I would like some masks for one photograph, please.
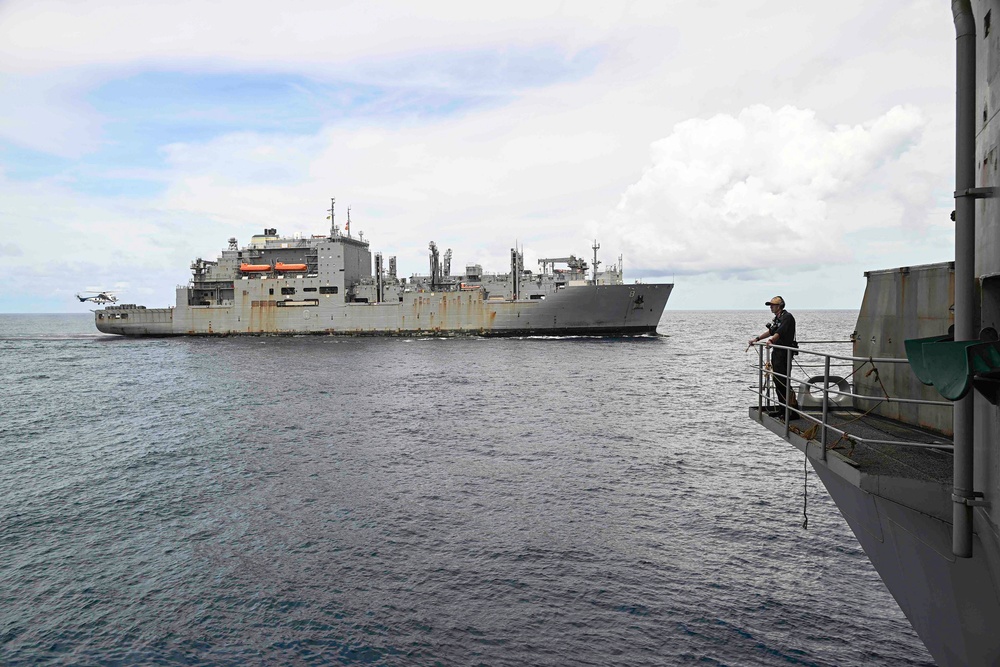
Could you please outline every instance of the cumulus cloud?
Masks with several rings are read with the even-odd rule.
[[[757,268],[844,257],[857,232],[888,245],[901,219],[924,226],[928,257],[945,245],[949,185],[954,35],[950,14],[940,3],[876,4],[845,0],[833,16],[818,6],[787,13],[768,0],[748,0],[737,7],[641,0],[627,4],[520,0],[489,7],[434,0],[415,5],[398,0],[358,3],[290,0],[286,3],[92,0],[9,0],[0,4],[0,89],[9,93],[0,107],[0,197],[4,199],[5,240],[24,250],[8,260],[23,276],[35,266],[42,272],[19,287],[28,294],[48,278],[65,291],[122,280],[155,292],[148,305],[168,303],[192,256],[213,257],[227,239],[276,225],[283,233],[323,231],[330,196],[338,197],[338,222],[352,203],[355,230],[365,229],[375,248],[400,257],[400,271],[425,270],[427,240],[455,249],[456,263],[476,260],[492,270],[507,270],[507,249],[517,239],[531,266],[537,257],[585,254],[596,235],[606,262],[623,252],[627,278],[705,271],[747,275]],[[687,296],[699,281],[709,290],[717,275],[707,274],[676,289],[671,305],[718,303]],[[858,263],[837,270],[857,276],[871,261],[858,249]],[[898,253],[901,263],[914,263],[914,237]],[[272,94],[288,86],[303,88],[298,94]],[[779,231],[787,235],[780,252],[775,251]],[[891,263],[882,244],[877,263]]]
[[[454,249],[470,260],[485,259],[480,250],[487,249],[504,259],[509,242],[555,236],[559,246],[544,251],[567,255],[566,239],[586,218],[573,207],[594,205],[594,215],[607,208],[628,181],[605,186],[601,183],[619,144],[614,134],[593,129],[592,116],[573,110],[549,109],[533,118],[529,112],[544,107],[531,101],[519,101],[500,109],[416,124],[328,126],[314,135],[299,136],[244,133],[224,136],[207,142],[171,146],[166,153],[172,170],[169,185],[160,200],[164,207],[228,219],[232,224],[277,225],[284,231],[311,233],[322,230],[328,198],[337,195],[341,208],[353,203],[357,229],[366,229],[381,249],[394,252],[407,247],[420,249],[419,269],[428,240],[466,245]],[[287,174],[288,178],[271,178],[270,173]]]
[[[809,266],[837,254],[849,255],[843,235],[867,224],[884,226],[887,220],[868,220],[831,214],[831,205],[858,192],[868,179],[879,178],[884,166],[897,160],[918,141],[925,121],[914,108],[896,107],[870,122],[853,126],[831,126],[819,119],[813,111],[787,106],[777,109],[755,104],[734,115],[720,114],[707,119],[693,119],[677,124],[670,135],[651,144],[652,164],[623,194],[610,224],[633,263],[650,273],[750,272],[764,268]]]

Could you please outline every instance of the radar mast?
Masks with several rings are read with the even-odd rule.
[[[597,258],[597,252],[601,247],[595,239],[592,248],[594,253],[594,257],[592,266],[593,274],[593,281],[596,286],[597,283],[597,274],[599,263],[600,263]]]

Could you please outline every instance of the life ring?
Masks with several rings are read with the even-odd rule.
[[[801,408],[822,406],[824,376],[812,376],[799,385],[797,395],[798,403]],[[844,393],[829,393],[829,404],[838,406],[851,403],[852,397],[848,395],[851,391],[850,385],[844,377],[830,375],[828,381],[829,389]]]

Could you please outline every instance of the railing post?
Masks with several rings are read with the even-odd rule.
[[[957,407],[954,402],[899,398],[881,398],[876,396],[860,395],[854,393],[856,389],[849,384],[845,392],[830,389],[833,359],[853,362],[908,363],[905,358],[882,358],[843,356],[806,350],[799,350],[804,354],[824,356],[823,393],[821,408],[822,418],[817,421],[811,413],[808,420],[817,422],[824,429],[819,439],[822,447],[821,460],[827,461],[831,435],[856,439],[857,442],[898,446],[932,447],[955,451],[955,445],[943,445],[937,440],[930,442],[917,442],[871,439],[849,433],[829,424],[831,410],[838,407],[832,403],[841,395],[848,396],[864,405],[865,401],[881,402],[885,400],[907,404],[913,404]],[[786,415],[784,434],[785,440],[789,438],[790,430],[787,418],[792,411],[789,400],[793,393],[791,372],[793,364],[790,355],[784,370],[771,366],[770,370],[764,367],[772,361],[771,350],[780,346],[758,345],[758,421],[762,421],[761,415],[767,407],[774,409],[774,403],[780,404],[780,397],[776,394],[772,397],[769,386],[766,392],[762,389],[766,378],[784,377],[786,382],[784,410],[775,412]],[[806,386],[800,378],[798,387]],[[852,403],[852,408],[863,409]],[[818,341],[832,343],[842,341]]]
[[[790,398],[792,390],[790,373],[791,369],[792,359],[791,350],[786,350],[786,362],[784,371],[785,375],[785,381],[784,414],[785,438],[788,439],[790,428],[789,418],[791,413],[790,404]]]
[[[823,395],[822,412],[822,422],[821,427],[822,431],[821,440],[821,460],[826,461],[827,457],[827,427],[829,400],[829,395],[830,355],[825,356],[824,373]]]
[[[758,355],[759,359],[758,368],[758,417],[759,421],[762,420],[763,408],[764,380],[763,379],[764,376],[763,369],[764,364],[763,345],[757,345]]]

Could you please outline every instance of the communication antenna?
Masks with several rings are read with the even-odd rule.
[[[331,207],[329,210],[330,216],[327,218],[331,220],[331,230],[330,234],[331,238],[337,236],[337,229],[335,223],[335,198],[331,198]]]
[[[597,271],[599,263],[597,256],[597,252],[601,247],[595,239],[592,248],[594,253],[593,266],[593,281],[595,285],[597,282]]]
[[[348,206],[347,213],[347,221],[345,226],[345,230],[347,231],[348,236],[350,236],[350,212],[351,208],[352,207]]]

